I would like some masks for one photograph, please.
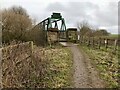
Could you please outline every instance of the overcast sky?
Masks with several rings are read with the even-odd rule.
[[[19,6],[21,6],[26,9],[29,14],[31,17],[36,19],[37,21],[37,23],[45,19],[51,15],[53,11],[54,12],[60,12],[65,19],[66,24],[67,28],[72,27],[77,27],[77,23],[84,21],[86,21],[94,28],[100,28],[107,29],[109,33],[110,32],[115,34],[118,33],[118,1],[120,0],[0,0],[0,6],[2,9],[7,8],[8,8],[14,5]]]

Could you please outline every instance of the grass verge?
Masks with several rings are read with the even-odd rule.
[[[118,59],[118,54],[116,54],[111,51],[105,51],[104,49],[100,50],[102,49],[99,50],[99,49],[88,48],[87,46],[83,45],[78,47],[82,48],[82,49],[87,53],[90,58],[92,63],[96,68],[99,72],[101,78],[106,81],[107,85],[106,87],[109,88],[118,88],[120,87],[119,84],[118,85],[120,75],[118,71],[118,68],[120,68],[120,64],[119,66],[118,62],[119,64]]]
[[[44,83],[44,87],[51,88],[67,88],[71,87],[72,83],[71,80],[72,82],[72,63],[73,65],[72,59],[72,55],[70,51],[67,47],[55,46],[57,47],[50,48],[46,48],[45,53],[45,55],[48,59],[47,63],[48,62],[46,69],[46,72],[42,81]]]

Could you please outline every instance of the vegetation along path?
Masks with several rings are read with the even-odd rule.
[[[72,52],[73,56],[73,60],[74,64],[73,63],[74,72],[73,77],[74,87],[77,88],[104,88],[105,86],[102,80],[100,79],[98,74],[94,67],[91,65],[90,60],[86,54],[85,55],[84,50],[83,52],[81,48],[80,50],[76,44],[68,44]]]

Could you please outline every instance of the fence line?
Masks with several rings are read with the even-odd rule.
[[[118,46],[120,45],[120,39],[113,39],[103,38],[89,37],[85,37],[81,36],[80,39],[80,41],[78,42],[86,44],[87,46],[91,46],[91,47],[100,49],[101,47],[105,47],[106,49],[109,48],[113,49],[114,51],[117,50],[118,50]]]

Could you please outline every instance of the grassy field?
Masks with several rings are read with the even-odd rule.
[[[68,48],[59,46],[57,48],[56,46],[51,48],[46,48],[45,51],[45,56],[46,56],[48,60],[47,63],[46,71],[43,79],[42,82],[44,85],[44,87],[51,88],[67,88],[71,87],[72,83],[71,80],[72,82],[72,63],[73,65],[72,56],[70,50]]]
[[[104,49],[100,50],[102,49],[99,50],[99,49],[88,48],[87,46],[80,46],[80,48],[81,48],[87,53],[90,58],[92,63],[96,68],[99,72],[101,78],[106,81],[108,89],[109,88],[115,88],[120,87],[118,83],[118,79],[120,76],[120,74],[118,72],[118,68],[120,68],[120,64],[119,66],[118,62],[119,64],[118,59],[118,54],[116,54],[111,51],[107,51]]]
[[[102,38],[104,38],[115,39],[120,37],[120,34],[111,34],[107,36],[103,36]]]

